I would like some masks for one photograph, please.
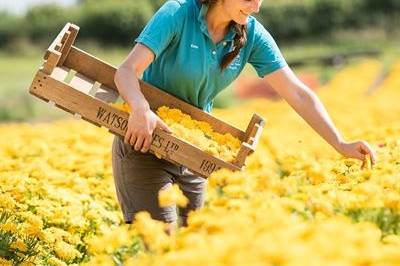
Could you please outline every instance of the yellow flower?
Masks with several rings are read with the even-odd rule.
[[[59,258],[66,261],[72,260],[76,258],[80,258],[82,255],[81,253],[72,246],[68,244],[63,241],[58,241],[55,243],[54,250],[54,251]]]
[[[165,207],[177,204],[177,205],[181,207],[185,207],[187,205],[188,201],[188,200],[184,195],[177,184],[173,184],[173,185],[159,191],[158,196],[159,204],[161,207]]]
[[[213,128],[207,123],[203,121],[198,121],[193,119],[188,115],[177,109],[172,109],[162,105],[157,111],[157,114],[168,124],[174,135],[196,146],[202,150],[212,155],[227,161],[233,161],[240,147],[241,143],[237,138],[234,138],[230,133],[222,134],[213,131]]]
[[[100,254],[104,252],[111,253],[115,250],[123,246],[129,246],[131,238],[130,233],[124,225],[113,230],[106,231],[104,235],[100,236],[96,236],[88,240],[89,251],[94,254]]]
[[[1,194],[0,195],[0,208],[11,209],[13,209],[16,204],[15,200],[7,195]]]
[[[385,193],[384,200],[385,206],[389,208],[394,209],[400,210],[400,195],[399,193],[391,192],[387,192],[389,193]]]
[[[102,255],[97,255],[91,258],[89,262],[82,264],[85,265],[89,266],[93,265],[100,266],[104,266],[115,265],[114,261],[110,255],[106,254],[100,254]]]
[[[13,265],[12,261],[9,261],[5,259],[0,257],[0,265],[5,266],[12,266]]]
[[[152,219],[149,213],[145,212],[140,212],[135,215],[135,221],[133,224],[134,228],[137,230],[138,234],[142,236],[145,243],[150,250],[157,251],[165,250],[169,245],[169,240],[167,235],[165,231],[166,227],[163,222],[157,221]]]
[[[3,224],[0,224],[0,230],[5,231],[3,232],[17,233],[17,225],[14,223],[7,223]]]
[[[48,259],[48,263],[53,266],[66,266],[67,264],[61,260],[57,258],[53,257],[52,257]]]
[[[22,240],[18,239],[16,241],[11,244],[11,247],[15,249],[19,249],[18,250],[23,252],[27,251],[27,247],[26,245]]]

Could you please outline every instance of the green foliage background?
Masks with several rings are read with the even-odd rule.
[[[133,40],[158,8],[163,4],[166,0],[121,0],[117,1],[105,0],[84,0],[79,2],[77,6],[66,8],[54,5],[47,5],[37,6],[31,9],[23,17],[18,17],[7,14],[0,14],[0,47],[9,45],[19,39],[26,39],[30,41],[48,43],[67,21],[73,22],[81,27],[80,38],[91,39],[106,44],[114,44],[125,45]],[[395,30],[400,24],[400,1],[396,0],[285,0],[270,1],[263,1],[263,7],[256,16],[272,33],[275,37],[282,41],[289,41],[300,38],[313,38],[317,36],[325,35],[339,29],[379,27],[389,32]]]

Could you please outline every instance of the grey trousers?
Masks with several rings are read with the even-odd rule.
[[[186,224],[187,217],[189,212],[202,207],[204,202],[206,183],[207,180],[188,171],[185,167],[179,166],[162,159],[158,159],[155,155],[134,150],[132,146],[125,144],[121,137],[115,135],[112,146],[112,165],[117,197],[126,223],[131,223],[136,213],[140,211],[148,211],[154,219],[169,223],[177,221],[177,210],[183,224]],[[176,182],[189,201],[188,205],[184,208],[176,208],[176,206],[172,206],[161,208],[158,203],[158,191],[172,185]]]

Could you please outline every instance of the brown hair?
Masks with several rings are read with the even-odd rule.
[[[229,26],[234,26],[236,33],[236,34],[234,38],[234,50],[224,55],[220,64],[221,71],[223,71],[235,58],[239,53],[241,48],[244,46],[247,40],[247,25],[242,25],[237,23],[233,21],[232,20]],[[199,1],[203,4],[211,5],[211,6],[216,4],[219,0],[201,0]]]

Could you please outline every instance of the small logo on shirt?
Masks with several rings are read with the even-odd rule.
[[[235,70],[239,67],[241,66],[241,61],[242,61],[239,53],[237,56],[229,66],[229,68]]]
[[[190,47],[195,49],[199,49],[199,46],[195,45],[196,44],[191,44]]]

